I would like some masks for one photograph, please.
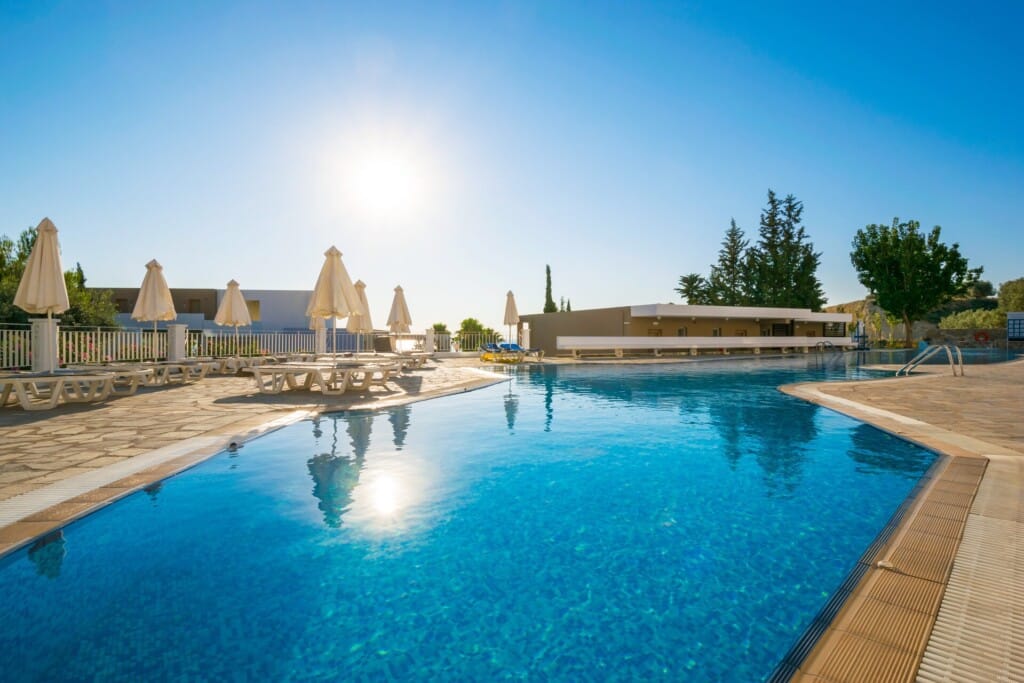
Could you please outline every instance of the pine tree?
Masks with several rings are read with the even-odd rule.
[[[564,297],[560,297],[559,310],[559,312],[564,312],[565,310],[565,299]]]
[[[784,199],[783,208],[784,235],[786,240],[785,249],[785,270],[782,274],[787,278],[787,294],[783,299],[788,306],[820,310],[825,301],[823,289],[816,273],[820,262],[820,253],[814,251],[813,244],[808,241],[808,237],[802,223],[803,205],[791,194]]]
[[[566,302],[566,306],[565,310],[566,312],[570,312],[572,311],[571,304],[571,300],[567,299]]]
[[[717,266],[712,266],[709,281],[709,296],[712,304],[734,306],[746,304],[748,300],[747,285],[747,277],[744,258],[748,242],[733,218],[722,243]]]
[[[543,310],[544,313],[548,313],[557,312],[557,307],[552,297],[552,293],[551,272],[550,265],[546,265],[546,279],[545,302]]]
[[[773,190],[768,189],[768,205],[762,211],[760,219],[760,240],[750,248],[749,264],[753,266],[751,275],[757,295],[756,299],[751,302],[755,305],[768,306],[778,306],[778,301],[785,289],[785,285],[778,276],[784,261],[783,248],[783,223],[780,203]]]
[[[787,195],[781,202],[769,188],[767,205],[761,214],[760,241],[749,250],[747,262],[751,278],[748,300],[752,305],[808,308],[818,311],[826,300],[817,273],[821,254],[814,251],[802,223],[803,204],[793,195]]]

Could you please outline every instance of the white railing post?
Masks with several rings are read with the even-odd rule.
[[[317,327],[314,332],[315,337],[314,342],[314,353],[322,355],[327,353],[327,332],[326,327]]]
[[[183,361],[186,357],[186,342],[187,325],[183,324],[176,323],[167,325],[167,360],[172,361]]]

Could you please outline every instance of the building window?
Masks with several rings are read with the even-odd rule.
[[[734,336],[742,337],[746,337],[747,335],[747,330],[745,329],[738,329],[734,331]]]
[[[1024,318],[1012,318],[1007,320],[1007,331],[1008,339],[1016,341],[1024,340]]]
[[[202,312],[200,299],[189,299],[187,306],[187,312],[191,314],[200,313]]]
[[[260,300],[247,300],[246,305],[252,322],[258,322],[260,319]]]
[[[722,333],[722,328],[718,327],[712,329],[712,336],[715,337],[719,337],[723,336]]]
[[[684,337],[688,336],[688,328],[686,327],[680,327],[677,331],[677,336],[680,337]]]
[[[119,298],[115,300],[115,304],[119,313],[131,313],[132,309],[131,305],[128,299]]]
[[[662,329],[658,328],[648,328],[648,337],[662,337]]]
[[[828,337],[842,337],[846,335],[846,324],[841,322],[827,322],[823,324],[823,336]]]

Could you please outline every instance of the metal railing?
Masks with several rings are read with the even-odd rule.
[[[126,329],[80,328],[60,328],[58,336],[58,364],[78,364],[150,360],[157,358],[167,358],[167,330]]]
[[[953,376],[957,376],[959,368],[959,376],[964,376],[963,358],[959,346],[944,344],[942,345],[931,345],[925,348],[896,372],[896,376],[904,375],[908,375],[918,366],[943,351],[945,351]]]
[[[299,353],[311,353],[315,351],[316,333],[311,331],[279,332],[268,332],[240,331],[236,334],[234,330],[188,330],[186,340],[186,350],[189,356],[225,356],[232,355],[245,356]],[[355,348],[355,335],[338,335],[339,350],[343,350],[343,339],[347,339],[346,344]],[[369,348],[373,349],[372,335],[363,335],[362,348],[366,348],[368,338]],[[327,331],[327,347],[330,352],[332,341],[332,330]]]
[[[496,332],[490,334],[481,332],[456,332],[451,339],[450,351],[477,352],[482,345],[490,343],[497,343],[505,341],[504,336]]]

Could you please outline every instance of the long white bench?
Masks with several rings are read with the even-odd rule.
[[[806,353],[823,342],[837,348],[856,347],[855,343],[848,337],[766,336],[676,337],[600,336],[557,336],[556,349],[560,351],[570,351],[574,358],[578,358],[581,352],[614,352],[616,357],[622,357],[625,352],[652,351],[656,357],[665,351],[686,351],[695,356],[701,350],[720,350],[724,353],[737,349],[751,349],[756,355],[763,349],[799,349]]]

